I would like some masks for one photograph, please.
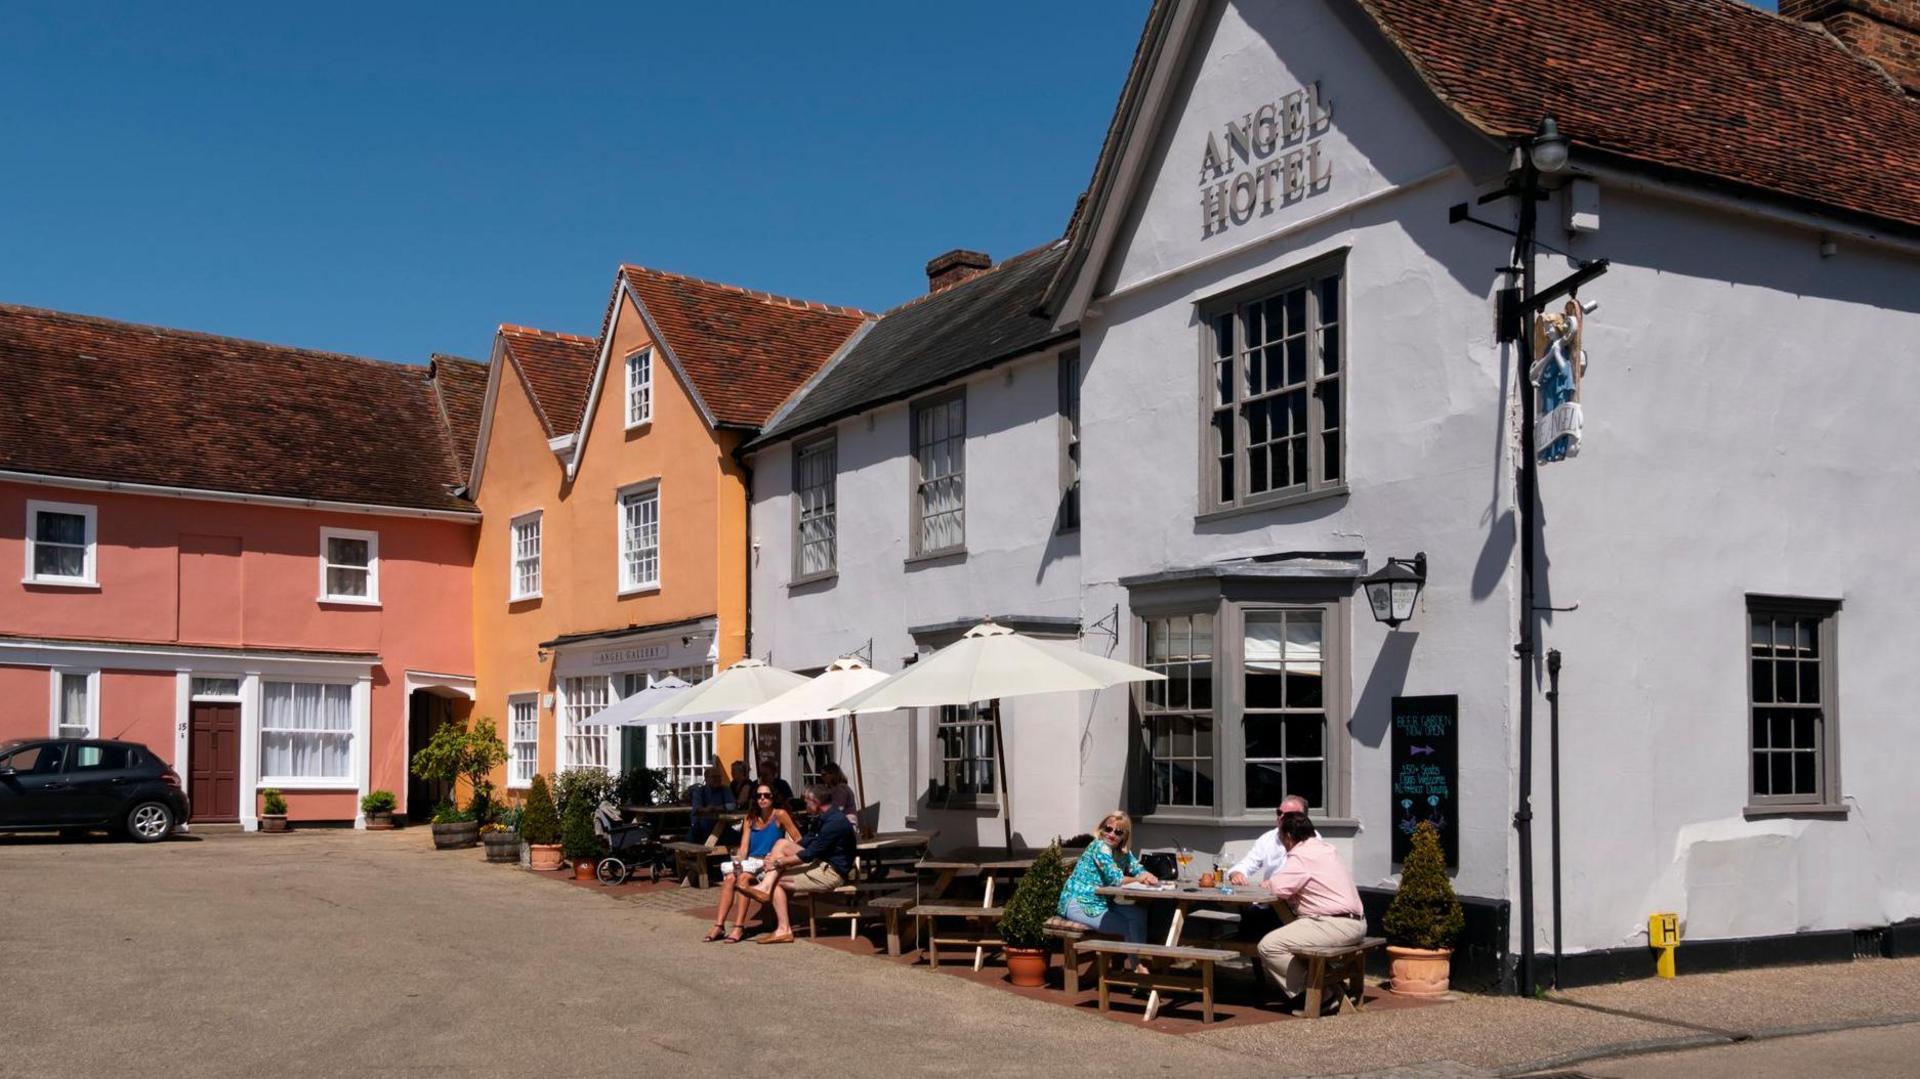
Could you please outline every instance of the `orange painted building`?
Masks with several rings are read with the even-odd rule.
[[[642,764],[670,770],[677,784],[691,783],[713,754],[730,761],[744,755],[739,733],[705,723],[610,731],[578,722],[668,673],[695,682],[741,657],[747,640],[749,535],[746,476],[733,452],[867,323],[864,312],[801,301],[632,266],[620,267],[598,339],[502,325],[495,338],[468,492],[482,512],[472,588],[477,713],[495,718],[511,753],[500,782],[522,789],[533,775],[587,766],[618,770]]]

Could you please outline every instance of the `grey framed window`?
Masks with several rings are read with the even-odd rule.
[[[1202,512],[1216,512],[1296,499],[1345,486],[1343,259],[1322,262],[1203,303],[1203,447]]]
[[[1135,698],[1140,727],[1132,778],[1148,797],[1131,799],[1139,810],[1171,820],[1205,818],[1227,821],[1267,821],[1284,796],[1300,794],[1317,817],[1349,818],[1347,644],[1351,582],[1233,584],[1209,581],[1203,589],[1190,585],[1165,595],[1135,592],[1136,662],[1167,676],[1167,681],[1139,684]]]
[[[802,721],[795,726],[800,788],[809,787],[821,781],[821,769],[834,761],[835,745],[835,719],[828,717]]]
[[[989,702],[974,702],[969,704],[943,706],[938,709],[933,730],[938,756],[938,776],[933,801],[951,808],[993,803],[998,795],[994,733]]]
[[[1059,411],[1062,418],[1062,440],[1060,465],[1061,499],[1057,518],[1057,531],[1063,533],[1077,530],[1080,525],[1080,475],[1081,471],[1080,410],[1081,363],[1079,349],[1069,349],[1061,354],[1058,365]]]
[[[833,435],[796,445],[794,462],[795,522],[793,578],[799,582],[833,574],[837,568],[837,440]]]
[[[1767,596],[1748,596],[1748,617],[1750,807],[1763,810],[1840,806],[1836,660],[1838,601]]]
[[[919,557],[943,554],[965,549],[965,391],[955,391],[914,402],[911,413],[914,494],[912,529],[912,556]]]

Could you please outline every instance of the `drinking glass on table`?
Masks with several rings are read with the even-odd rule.
[[[1177,879],[1182,882],[1191,880],[1190,866],[1194,853],[1183,845],[1176,847]]]

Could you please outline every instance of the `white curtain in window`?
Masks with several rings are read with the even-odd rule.
[[[1320,663],[1323,653],[1322,615],[1314,611],[1290,611],[1247,614],[1244,643],[1244,663],[1248,670],[1279,671],[1285,663],[1292,663],[1296,669]]]
[[[347,779],[351,777],[352,710],[350,685],[270,682],[264,684],[261,725],[262,749],[261,771],[266,777]]]
[[[61,680],[59,734],[64,737],[85,737],[90,734],[88,719],[88,699],[89,677],[85,675],[63,674]]]

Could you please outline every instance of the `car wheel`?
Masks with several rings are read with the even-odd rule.
[[[142,802],[135,805],[129,812],[126,819],[126,831],[129,837],[137,842],[150,843],[167,838],[174,828],[174,815],[172,810],[162,802]]]

